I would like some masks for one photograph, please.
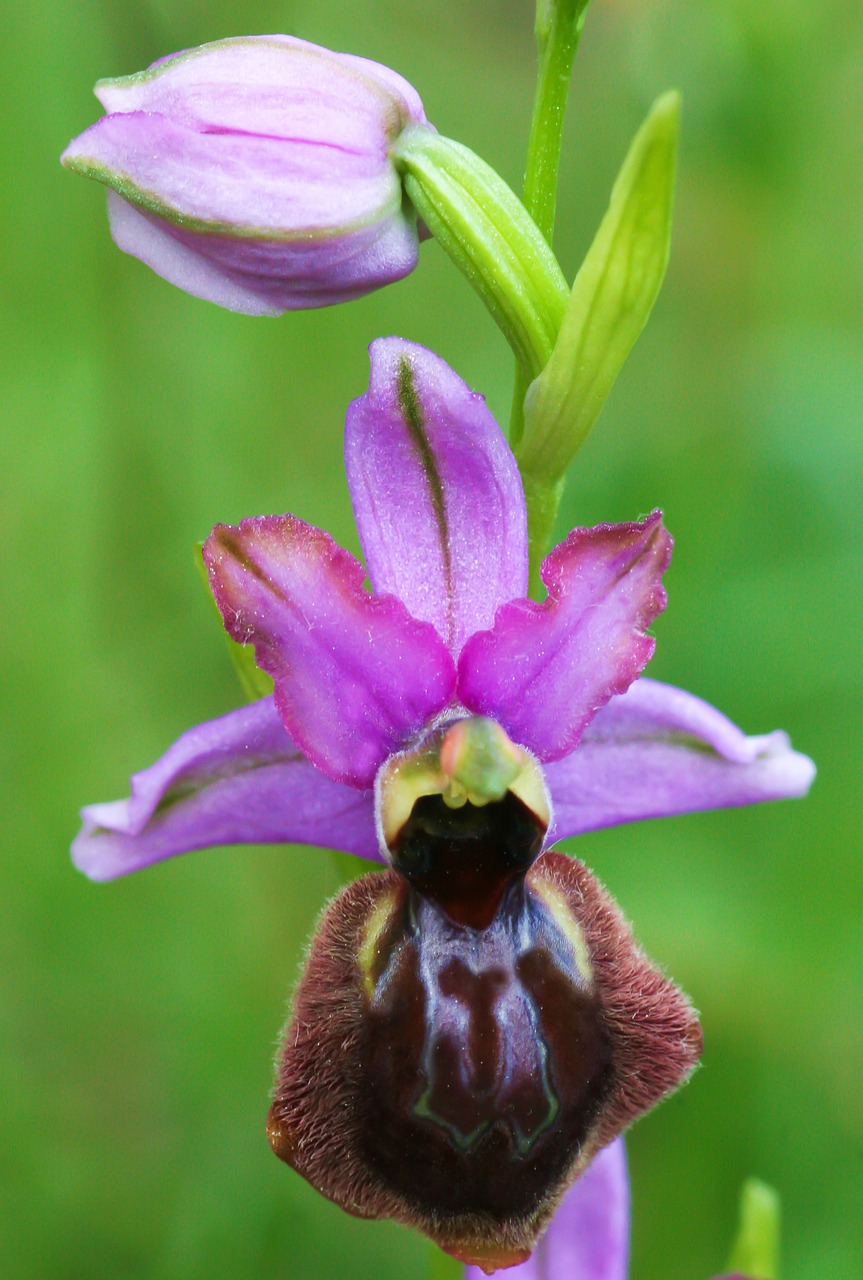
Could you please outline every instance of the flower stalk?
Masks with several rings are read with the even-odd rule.
[[[526,160],[523,203],[549,244],[553,245],[553,236],[563,127],[571,80],[571,74],[589,0],[537,0],[535,27],[538,62],[537,81]],[[516,366],[510,424],[510,441],[515,448],[524,430],[524,398],[528,384],[520,367]]]
[[[589,0],[537,0],[535,30],[539,67],[527,155],[524,188],[524,204],[548,242],[552,243],[564,119],[569,93],[572,68],[579,43]]]
[[[527,470],[522,471],[528,524],[529,574],[528,596],[533,599],[542,599],[543,591],[540,569],[543,560],[553,541],[556,518],[564,490],[564,477],[551,481],[545,477],[533,475]]]

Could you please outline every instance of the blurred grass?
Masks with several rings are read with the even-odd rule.
[[[364,388],[367,342],[392,331],[433,346],[507,418],[511,371],[505,345],[432,243],[411,280],[348,308],[257,322],[182,296],[110,244],[101,192],[59,169],[60,149],[98,114],[88,89],[98,76],[134,71],[167,51],[230,34],[283,30],[392,63],[420,88],[431,119],[519,182],[533,87],[528,0],[243,1],[171,0],[45,0],[38,6],[5,4],[2,325],[4,604],[0,765],[6,814],[0,911],[1,1256],[4,1277],[170,1279],[424,1275],[427,1248],[402,1228],[347,1219],[272,1159],[262,1135],[274,1038],[310,927],[337,879],[326,857],[290,848],[198,853],[113,885],[92,887],[71,869],[66,854],[81,803],[125,794],[128,773],[152,761],[186,726],[236,705],[240,695],[191,561],[191,547],[215,521],[291,509],[357,549],[340,460],[343,407]],[[740,1182],[755,1173],[783,1194],[785,1280],[839,1280],[859,1274],[863,1134],[862,1063],[860,520],[863,259],[859,239],[863,32],[852,0],[594,1],[578,62],[559,207],[558,252],[571,276],[602,212],[615,170],[650,99],[671,84],[684,90],[684,142],[672,263],[660,303],[578,465],[560,524],[630,518],[661,503],[678,542],[652,674],[704,694],[755,733],[781,724],[819,762],[820,778],[808,802],[663,821],[584,837],[577,849],[616,893],[647,947],[694,996],[706,1026],[705,1065],[691,1085],[632,1133],[635,1222],[633,1275],[640,1280],[701,1280],[719,1269],[732,1236]]]

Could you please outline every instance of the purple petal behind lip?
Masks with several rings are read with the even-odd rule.
[[[356,559],[337,546],[327,534],[290,516],[247,519],[237,527],[215,526],[203,551],[213,592],[230,635],[240,643],[254,643],[257,664],[274,677],[276,706],[289,732],[307,757],[330,778],[362,789],[372,785],[378,767],[449,703],[454,690],[455,673],[452,659],[432,625],[411,618],[401,601],[392,596],[372,597],[363,588],[364,570]]]
[[[516,461],[482,397],[473,393],[443,360],[421,346],[394,337],[375,341],[371,347],[371,378],[368,392],[352,403],[347,412],[345,450],[349,484],[361,541],[375,592],[398,595],[414,617],[433,623],[456,658],[469,634],[491,626],[498,606],[525,593],[527,582],[527,544],[524,499]]]
[[[718,710],[685,691],[642,677],[624,694],[611,700],[594,718],[575,752],[544,767],[553,802],[552,840],[635,820],[800,796],[807,792],[816,772],[811,759],[792,750],[784,732],[748,737]]]
[[[623,693],[651,658],[655,643],[645,630],[666,605],[666,595],[660,581],[670,559],[671,540],[657,511],[642,522],[577,529],[544,560],[541,573],[549,595],[542,605],[525,600],[513,601],[499,609],[492,630],[475,634],[464,648],[459,664],[459,696],[469,710],[498,719],[513,740],[530,748],[543,761],[555,760],[572,751],[595,714],[613,695]]]
[[[629,1190],[624,1141],[619,1137],[596,1156],[586,1171],[565,1195],[531,1259],[505,1272],[507,1280],[627,1280],[629,1252]],[[485,1280],[484,1272],[475,1267],[466,1267],[465,1280]]]
[[[86,807],[82,813],[84,825],[72,848],[73,863],[93,880],[109,880],[172,856],[203,847],[239,843],[307,843],[379,860],[371,792],[361,792],[331,781],[304,759],[285,730],[270,697],[187,731],[157,762],[131,779],[131,799]]]

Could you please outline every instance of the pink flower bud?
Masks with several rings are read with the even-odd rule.
[[[417,222],[390,156],[391,146],[406,126],[427,123],[418,95],[398,74],[372,61],[332,52],[287,36],[257,36],[220,41],[162,59],[140,74],[98,82],[96,93],[108,113],[71,143],[61,158],[65,166],[107,184],[111,233],[120,247],[187,292],[236,311],[262,315],[326,305],[362,295],[408,274],[417,263]]]

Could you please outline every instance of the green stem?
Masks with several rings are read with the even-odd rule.
[[[537,0],[536,34],[539,68],[527,156],[524,187],[524,204],[548,242],[552,242],[563,128],[573,65],[583,26],[588,0]]]
[[[525,419],[524,402],[529,382],[524,373],[523,366],[517,361],[514,374],[513,396],[510,416],[509,435],[511,446],[514,450],[523,438],[525,427]]]
[[[522,472],[528,519],[529,565],[529,581],[528,594],[535,599],[539,599],[544,591],[539,572],[540,565],[553,540],[555,522],[564,487],[564,478],[552,482],[545,478],[536,479],[528,472]]]
[[[552,243],[563,127],[573,64],[581,33],[588,0],[537,0],[536,23],[535,27],[539,67],[527,155],[524,188],[524,205],[548,243]],[[523,402],[528,383],[522,366],[516,369],[509,437],[514,448],[520,440],[524,427]]]

